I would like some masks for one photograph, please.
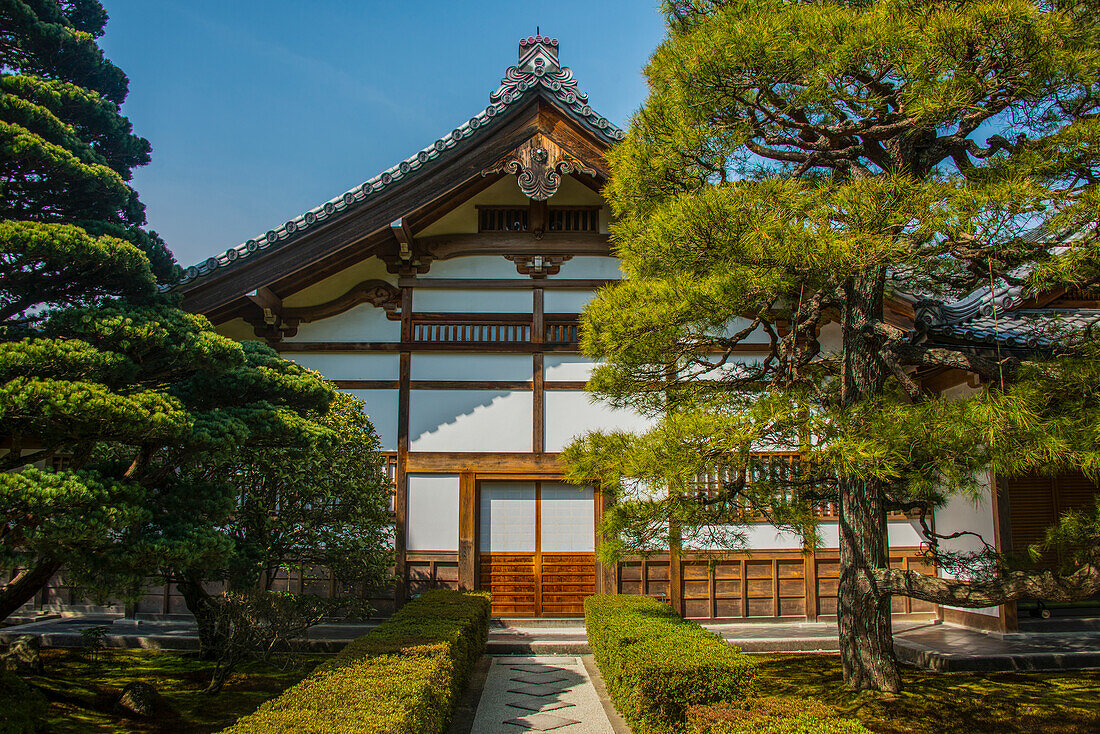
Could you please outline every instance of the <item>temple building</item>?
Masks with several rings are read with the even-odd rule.
[[[240,340],[263,339],[285,357],[319,372],[364,401],[387,452],[395,489],[398,603],[433,584],[491,590],[494,615],[505,617],[580,616],[585,595],[614,592],[664,596],[684,615],[698,619],[835,619],[838,560],[836,511],[821,508],[822,547],[806,548],[802,539],[760,522],[748,528],[751,551],[725,551],[716,560],[699,547],[625,559],[612,569],[596,562],[597,526],[604,507],[598,491],[563,483],[560,451],[586,430],[645,428],[643,417],[592,402],[582,388],[594,364],[578,350],[578,315],[598,288],[623,276],[608,241],[610,211],[599,193],[609,174],[605,153],[625,134],[593,109],[568,68],[559,65],[558,40],[537,36],[520,40],[518,63],[507,71],[485,108],[409,158],[342,194],[188,270],[178,287],[186,309],[207,315],[221,333]],[[977,503],[960,499],[935,514],[936,530],[972,529],[1000,551],[1024,548],[1060,511],[1090,501],[1096,488],[1080,478],[990,479],[988,497]],[[900,324],[923,317],[941,339],[1028,338],[1003,331],[984,333],[989,303],[1022,314],[1036,308],[1096,308],[1098,293],[1058,294],[1045,303],[1006,302],[1006,293],[989,291],[937,310],[902,301],[893,306]],[[976,611],[942,609],[923,602],[896,597],[894,613],[921,618],[943,618],[988,629],[1015,630],[1016,605]],[[897,513],[888,520],[892,564],[935,572],[923,562],[920,524]],[[939,390],[966,392],[965,375],[942,372],[921,377]],[[767,462],[793,461],[793,455],[776,451],[760,458]]]

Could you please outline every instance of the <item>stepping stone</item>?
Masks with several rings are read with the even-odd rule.
[[[527,665],[519,665],[511,666],[511,670],[515,670],[530,673],[539,673],[564,672],[563,668],[550,665],[540,664],[529,664]]]
[[[556,700],[544,700],[513,702],[509,702],[505,705],[512,707],[532,712],[543,712],[556,710],[569,707],[574,707],[576,704],[554,699]]]
[[[517,725],[527,730],[542,731],[549,731],[571,725],[580,723],[579,721],[550,714],[540,713],[530,715],[507,720],[502,723]]]
[[[513,677],[509,680],[516,682],[534,684],[548,684],[555,683],[567,680],[567,676],[555,675],[551,673],[542,673],[540,674],[530,674]]]
[[[508,689],[508,692],[524,694],[539,697],[544,697],[564,692],[566,687],[556,684],[525,684]]]

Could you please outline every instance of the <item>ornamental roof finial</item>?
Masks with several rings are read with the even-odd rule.
[[[540,68],[544,71],[551,71],[559,69],[558,56],[558,39],[543,37],[539,33],[520,40],[518,52],[518,69],[525,72],[534,72]]]

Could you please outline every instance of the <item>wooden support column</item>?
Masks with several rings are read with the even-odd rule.
[[[534,288],[533,293],[532,322],[531,340],[536,350],[533,355],[532,409],[533,423],[533,436],[532,449],[534,453],[539,454],[543,453],[545,449],[545,427],[544,356],[541,346],[544,341],[545,332],[544,321],[544,292],[542,288]]]
[[[813,547],[807,546],[803,550],[804,568],[805,600],[805,614],[807,621],[817,622],[818,605],[817,596],[817,569],[815,553]]]
[[[674,521],[669,524],[669,596],[673,608],[681,617],[684,612],[682,585],[682,563],[681,559],[682,543],[682,537],[680,525]]]
[[[1009,498],[1007,492],[1003,490],[994,471],[989,470],[989,478],[994,534],[994,545],[996,552],[1007,553],[1011,551],[1012,545]],[[1002,632],[1018,632],[1018,611],[1017,604],[1013,601],[999,606],[1000,627]],[[942,607],[940,613],[942,618]]]
[[[458,558],[458,585],[461,590],[474,590],[477,585],[477,504],[475,476],[472,472],[462,472],[459,476],[459,535]]]
[[[397,578],[395,589],[395,608],[400,608],[407,599],[407,548],[406,543],[408,508],[407,470],[409,449],[410,384],[411,380],[411,352],[401,351],[399,357],[398,442],[394,505],[395,513],[395,574]],[[408,344],[412,339],[412,288],[403,287],[401,297],[401,342]]]
[[[595,513],[595,546],[597,555],[596,566],[596,594],[618,594],[617,575],[618,564],[607,565],[599,561],[599,551],[604,539],[598,530],[605,512],[610,506],[610,497],[597,486],[594,491],[596,504]]]

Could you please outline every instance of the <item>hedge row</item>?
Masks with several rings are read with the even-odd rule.
[[[765,697],[741,702],[692,707],[687,714],[691,734],[872,734],[856,720],[840,718],[834,710],[816,701],[808,699],[790,699]]]
[[[267,734],[293,732],[303,734],[360,734],[367,731],[382,734],[439,734],[446,726],[473,666],[482,654],[487,639],[490,607],[488,594],[435,590],[408,604],[368,634],[353,641],[332,660],[319,667],[311,676],[224,731],[233,734]]]
[[[682,619],[669,607],[649,597],[622,595],[596,595],[585,599],[585,620],[590,647],[613,700],[620,713],[630,722],[635,734],[654,734],[683,728],[688,707],[725,701],[741,701],[755,693],[756,665],[736,647],[696,624]]]

